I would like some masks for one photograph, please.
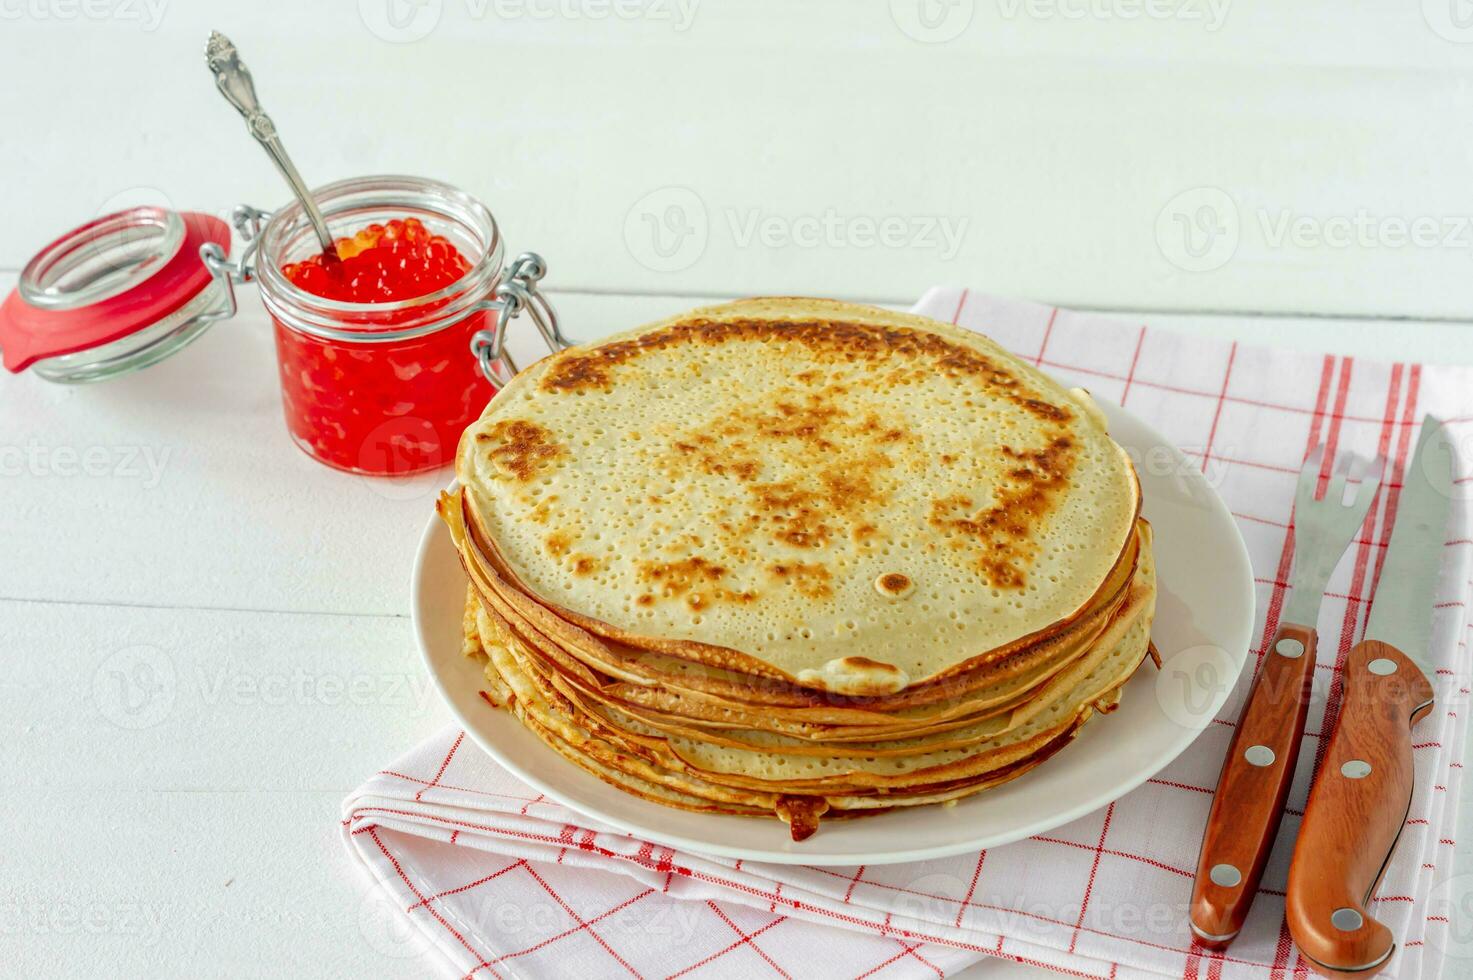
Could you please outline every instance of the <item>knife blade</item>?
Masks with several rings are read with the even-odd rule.
[[[1386,965],[1395,951],[1395,937],[1366,910],[1388,862],[1409,810],[1413,785],[1412,727],[1433,708],[1433,689],[1427,675],[1436,672],[1429,654],[1435,596],[1453,490],[1452,447],[1441,424],[1429,416],[1424,419],[1414,456],[1404,475],[1393,530],[1373,601],[1365,639],[1350,651],[1344,666],[1342,706],[1308,801],[1291,862],[1285,911],[1291,934],[1313,969],[1329,977],[1370,977]]]
[[[1453,491],[1453,468],[1452,447],[1440,423],[1429,416],[1425,421],[1412,462],[1404,476],[1395,523],[1368,620],[1364,638],[1380,640],[1400,647],[1425,670],[1436,671],[1428,658],[1433,616],[1433,603]]]

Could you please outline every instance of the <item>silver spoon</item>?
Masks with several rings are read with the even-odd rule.
[[[323,216],[286,152],[270,117],[261,109],[255,93],[252,76],[240,59],[233,43],[221,33],[212,31],[205,52],[208,66],[215,76],[217,88],[246,120],[250,134],[267,152],[301,204],[321,244],[325,255],[336,259],[337,252]]]

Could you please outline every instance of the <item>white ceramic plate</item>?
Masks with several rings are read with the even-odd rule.
[[[439,518],[432,518],[421,541],[412,581],[414,626],[428,667],[457,718],[472,738],[506,768],[539,791],[598,822],[671,847],[746,860],[821,865],[879,864],[929,859],[1001,845],[1057,827],[1117,799],[1161,770],[1189,745],[1221,707],[1245,664],[1254,614],[1253,582],[1247,553],[1229,512],[1197,468],[1150,428],[1116,405],[1102,403],[1115,438],[1134,458],[1143,486],[1144,514],[1153,523],[1160,587],[1153,637],[1167,663],[1159,672],[1147,662],[1125,688],[1119,710],[1089,722],[1076,740],[1040,767],[1009,783],[949,806],[914,807],[863,819],[824,821],[816,834],[800,844],[790,841],[787,826],[778,820],[693,813],[660,806],[623,793],[564,760],[506,712],[489,707],[478,695],[482,683],[481,668],[460,654],[465,581],[449,536]]]

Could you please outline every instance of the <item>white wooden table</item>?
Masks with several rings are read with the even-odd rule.
[[[1466,120],[1473,118],[1473,32],[1452,2],[1304,0],[1296,5],[1026,0],[635,0],[346,0],[340,3],[27,0],[0,4],[0,164],[8,202],[0,231],[0,286],[61,229],[128,204],[156,203],[221,212],[242,201],[271,208],[285,198],[279,180],[210,85],[199,53],[210,27],[234,36],[299,166],[313,183],[367,173],[423,173],[462,186],[492,205],[514,247],[544,250],[569,332],[585,340],[722,294],[805,293],[905,304],[940,281],[1078,308],[1141,310],[1158,326],[1370,357],[1473,362],[1473,202]],[[357,782],[448,719],[420,671],[406,615],[409,563],[439,480],[392,486],[328,471],[293,448],[281,420],[272,341],[252,289],[240,317],[167,362],[124,380],[77,390],[0,376],[0,863],[0,974],[420,976],[433,967],[409,944],[377,941],[383,908],[367,902],[335,836],[338,802]],[[901,220],[899,240],[877,238],[877,225]],[[1459,856],[1473,845],[1465,804]],[[989,963],[979,973],[1027,972]]]
[[[337,840],[338,803],[358,782],[449,719],[419,666],[406,614],[409,562],[443,475],[405,487],[346,476],[312,462],[290,443],[281,419],[270,333],[252,289],[241,316],[167,362],[108,385],[64,389],[27,376],[0,379],[0,541],[0,644],[8,664],[0,688],[0,773],[4,773],[1,971],[11,975],[267,975],[286,967],[298,975],[421,976],[437,968],[413,943],[381,939],[386,909],[370,899]],[[1401,358],[1473,359],[1473,324],[1428,324],[1411,334],[1388,322],[1151,316],[1153,324],[1374,356],[1395,329]],[[584,339],[690,306],[690,297],[565,294],[556,296],[573,336]],[[1033,972],[995,962],[977,968],[978,975]],[[1459,856],[1467,863],[1470,808],[1465,805]]]

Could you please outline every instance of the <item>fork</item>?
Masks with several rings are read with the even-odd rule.
[[[1316,624],[1323,594],[1331,574],[1364,522],[1378,491],[1386,460],[1380,457],[1368,464],[1353,454],[1340,454],[1321,494],[1317,494],[1325,461],[1322,444],[1309,453],[1298,476],[1293,516],[1294,554],[1289,599],[1271,643],[1267,647],[1220,774],[1199,857],[1190,914],[1192,931],[1204,946],[1223,949],[1237,936],[1249,911],[1279,827],[1297,761],[1308,710],[1317,642]]]

